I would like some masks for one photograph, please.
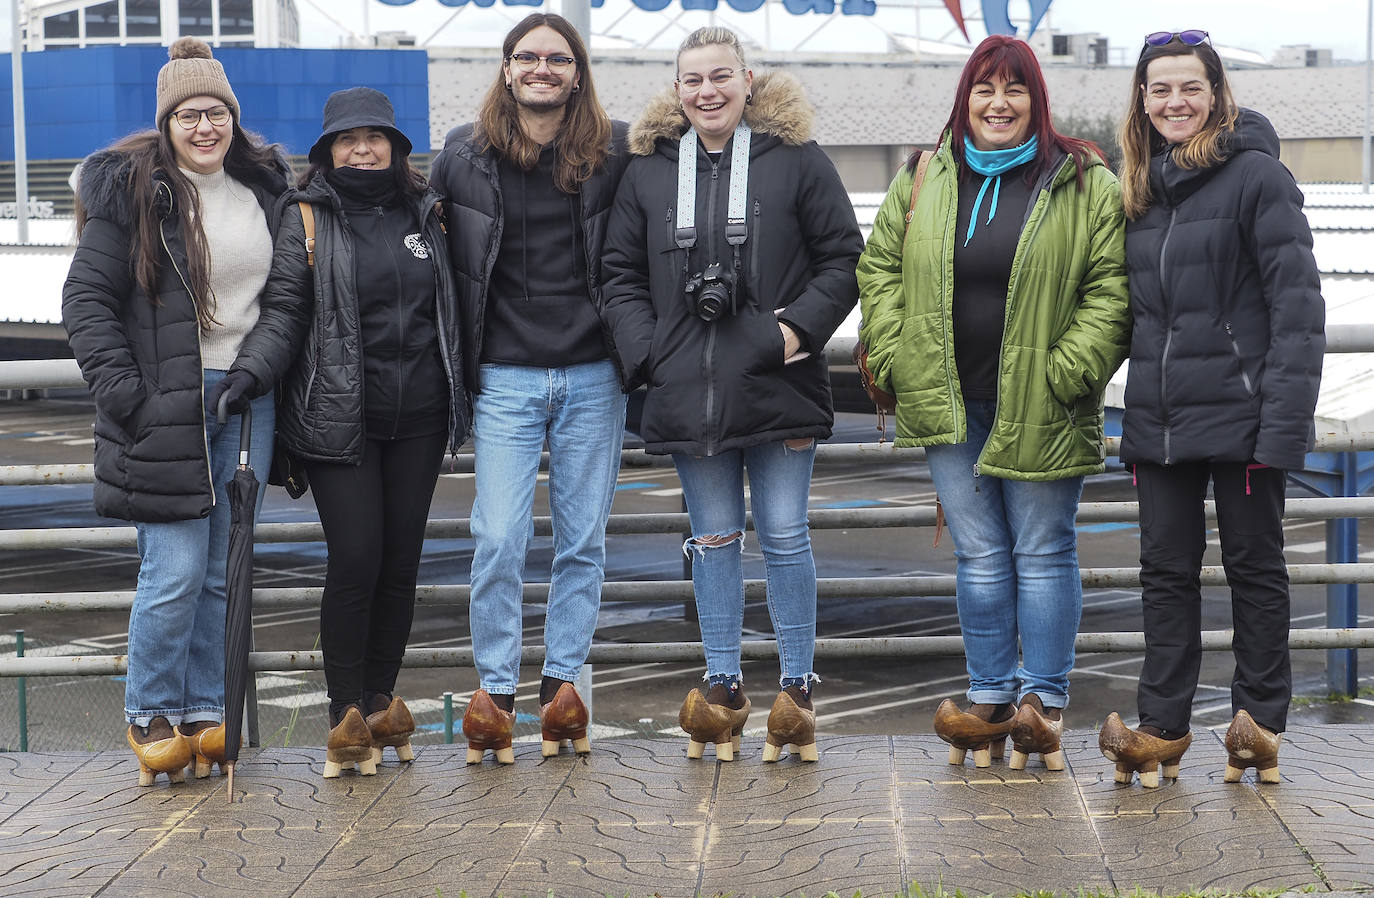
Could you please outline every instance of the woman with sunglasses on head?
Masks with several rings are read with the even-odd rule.
[[[324,107],[322,133],[308,153],[309,163],[284,214],[268,289],[311,304],[310,335],[284,383],[278,430],[284,446],[303,461],[329,549],[320,614],[320,637],[329,700],[325,778],[355,766],[363,775],[374,775],[384,747],[392,746],[401,761],[412,760],[413,716],[394,690],[413,620],[415,592],[427,518],[445,450],[455,453],[467,436],[471,417],[464,378],[455,284],[437,195],[410,163],[411,141],[397,128],[391,100],[375,88],[355,87],[331,93]]]
[[[965,710],[947,698],[935,712],[935,732],[951,745],[950,763],[961,765],[969,749],[981,768],[1002,756],[1008,735],[1013,741],[1012,769],[1023,768],[1030,754],[1039,753],[1050,770],[1064,769],[1060,740],[1082,604],[1074,522],[1085,475],[1104,470],[1103,399],[1105,384],[1126,355],[1128,318],[1120,188],[1093,144],[1054,131],[1044,77],[1028,44],[995,34],[978,45],[962,72],[948,124],[933,158],[915,155],[895,178],[878,213],[858,270],[867,358],[875,383],[896,395],[896,445],[923,447],[955,546],[957,606],[970,682]]]
[[[1286,471],[1302,467],[1313,438],[1313,419],[1324,352],[1324,306],[1301,192],[1279,158],[1279,140],[1267,118],[1234,103],[1220,59],[1203,31],[1150,34],[1137,62],[1121,136],[1132,324],[1121,460],[1134,468],[1140,507],[1142,595],[1146,651],[1138,688],[1139,729],[1129,730],[1114,712],[1100,731],[1100,748],[1116,765],[1117,782],[1129,782],[1137,770],[1143,786],[1157,787],[1161,776],[1176,777],[1180,758],[1191,742],[1190,717],[1201,663],[1201,565],[1206,546],[1204,500],[1210,482],[1216,503],[1222,561],[1232,593],[1234,673],[1226,782],[1236,782],[1246,767],[1255,767],[1261,782],[1279,782],[1277,752],[1291,694],[1289,593],[1282,534]]]
[[[833,414],[824,346],[857,299],[854,269],[862,244],[854,212],[834,166],[809,136],[813,114],[796,81],[784,72],[753,75],[734,32],[716,27],[695,30],[678,49],[676,86],[653,99],[630,132],[632,161],[617,194],[605,242],[606,317],[626,391],[647,384],[641,430],[648,453],[672,454],[688,509],[693,534],[682,546],[690,560],[706,660],[706,687],[690,691],[678,718],[690,737],[689,757],[701,758],[705,742],[713,742],[718,760],[731,760],[752,705],[742,691],[741,640],[744,613],[745,469],[754,524],[767,575],[767,603],[778,639],[781,689],[769,713],[763,761],[777,761],[783,745],[793,745],[802,759],[815,762],[813,664],[816,618],[816,577],[807,524],[807,503],[816,440],[830,436]]]
[[[286,189],[289,170],[280,151],[241,129],[239,105],[222,67],[202,40],[184,37],[173,44],[156,86],[156,129],[133,135],[94,155],[80,169],[78,188],[78,244],[63,292],[63,323],[96,405],[94,501],[98,514],[136,522],[140,569],[130,620],[125,706],[128,742],[140,762],[140,785],[150,785],[158,772],[179,783],[193,761],[196,776],[209,776],[212,763],[224,763],[225,587],[230,514],[226,488],[238,463],[241,412],[251,407],[250,464],[260,472],[270,467],[273,425],[272,388],[286,368],[305,324],[307,306],[265,292],[277,219],[277,197]],[[233,415],[222,425],[215,414],[222,399]]]

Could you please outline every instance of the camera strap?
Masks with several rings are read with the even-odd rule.
[[[742,120],[734,131],[730,173],[727,177],[728,193],[726,240],[736,251],[747,239],[746,211],[751,130]],[[680,137],[678,168],[678,184],[675,240],[678,248],[689,249],[696,245],[695,217],[697,181],[697,135],[694,128],[690,128]]]

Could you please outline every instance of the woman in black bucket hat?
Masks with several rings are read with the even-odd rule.
[[[454,453],[469,433],[470,410],[462,375],[462,343],[438,197],[408,161],[413,144],[396,127],[392,105],[385,94],[363,86],[333,93],[325,104],[322,133],[309,152],[310,164],[287,208],[268,289],[314,299],[311,332],[283,386],[278,432],[287,449],[304,460],[328,546],[328,564],[321,610],[321,639],[330,705],[326,778],[356,764],[363,774],[374,774],[383,746],[394,746],[400,760],[410,760],[414,720],[394,689],[411,625],[424,528],[445,448]]]

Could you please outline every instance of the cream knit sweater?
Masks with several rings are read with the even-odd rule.
[[[269,274],[273,249],[265,213],[250,188],[229,176],[223,169],[210,175],[180,169],[199,193],[204,230],[210,255],[210,284],[215,300],[215,319],[219,322],[200,338],[203,368],[227,370],[236,358],[243,339],[256,323],[259,312],[259,297]]]

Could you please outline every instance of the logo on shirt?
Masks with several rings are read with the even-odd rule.
[[[408,234],[404,239],[404,244],[412,253],[417,259],[426,260],[430,258],[430,252],[422,236],[418,233]]]

